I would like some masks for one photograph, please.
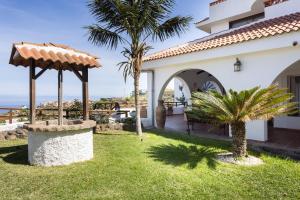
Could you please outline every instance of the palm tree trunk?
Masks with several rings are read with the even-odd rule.
[[[243,122],[238,122],[231,124],[231,126],[233,142],[232,146],[233,156],[238,158],[239,157],[245,157],[247,154],[247,145],[246,134],[245,123]]]
[[[136,117],[136,133],[140,136],[142,136],[141,117],[140,119],[140,92],[139,94],[140,87],[140,83],[139,85],[140,79],[140,72],[136,72],[134,75],[134,85],[135,101]]]

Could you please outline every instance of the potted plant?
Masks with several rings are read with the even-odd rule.
[[[172,104],[168,104],[167,107],[167,116],[172,116],[173,114],[173,105]]]

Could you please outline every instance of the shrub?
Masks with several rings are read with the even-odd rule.
[[[109,124],[109,116],[107,115],[98,114],[100,115],[95,115],[91,116],[91,119],[95,121],[96,121],[97,124]]]

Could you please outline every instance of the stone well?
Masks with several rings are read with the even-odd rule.
[[[75,121],[67,121],[61,126],[57,125],[57,121],[49,121],[36,123],[35,125],[24,125],[24,128],[28,129],[29,132],[28,137],[28,157],[30,165],[45,166],[60,166],[90,160],[93,158],[93,129],[96,125],[96,122],[92,121],[84,121],[79,120]]]

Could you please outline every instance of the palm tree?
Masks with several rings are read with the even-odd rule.
[[[215,125],[224,124],[228,124],[231,126],[231,130],[233,141],[232,149],[234,157],[245,157],[247,154],[247,145],[245,123],[254,120],[269,120],[276,116],[290,114],[296,110],[296,103],[290,102],[292,95],[288,93],[286,89],[279,88],[278,86],[272,85],[262,90],[259,86],[252,89],[239,92],[231,90],[225,95],[212,91],[204,93],[200,92],[193,94],[193,103],[192,110],[186,113],[191,117],[206,123],[210,123]]]
[[[90,0],[88,3],[89,10],[96,20],[97,24],[92,25],[87,27],[89,35],[89,41],[96,45],[103,45],[112,48],[117,48],[121,43],[124,48],[122,52],[123,56],[127,59],[119,64],[120,69],[123,69],[123,75],[126,82],[127,76],[132,76],[134,80],[135,101],[136,115],[136,128],[137,134],[142,135],[140,113],[139,88],[139,83],[141,71],[141,67],[143,62],[143,57],[151,48],[148,43],[154,41],[158,40],[162,41],[171,37],[177,35],[187,30],[191,17],[184,17],[180,16],[170,17],[173,8],[176,0]]]

